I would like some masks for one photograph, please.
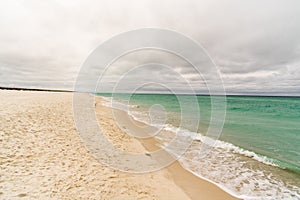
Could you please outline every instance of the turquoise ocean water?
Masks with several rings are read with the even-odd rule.
[[[205,159],[201,159],[198,153],[202,142],[193,144],[184,156],[179,160],[182,165],[196,175],[211,181],[218,185],[228,192],[245,199],[300,199],[300,98],[292,97],[270,97],[228,96],[226,99],[226,115],[224,127],[221,135],[213,151]],[[181,108],[180,104],[186,104],[185,109],[187,108],[188,118],[192,119],[196,117],[200,117],[199,129],[197,132],[187,131],[187,135],[194,138],[201,142],[205,136],[210,122],[211,114],[211,100],[210,96],[196,96],[200,110],[200,116],[197,115],[196,109],[191,106],[191,102],[192,96],[186,95],[181,96],[180,103],[175,95],[153,94],[137,94],[128,96],[127,94],[114,94],[113,99],[123,104],[129,103],[129,111],[131,115],[140,120],[155,125],[162,125],[162,124],[153,124],[149,118],[149,109],[154,105],[160,105],[164,110],[166,114],[166,122],[163,124],[166,128],[175,132],[181,121]],[[99,94],[111,100],[111,94]],[[162,142],[166,142],[168,138],[159,138]],[[125,102],[122,100],[129,98],[130,102]]]

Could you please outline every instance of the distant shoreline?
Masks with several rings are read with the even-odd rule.
[[[25,88],[7,87],[1,87],[0,85],[0,90],[8,90],[27,91],[37,91],[56,92],[77,92],[79,91],[69,90],[52,89],[48,89],[30,88]],[[263,95],[245,94],[227,94],[224,96],[229,97],[268,97],[272,98],[274,97],[291,98],[300,98],[300,96],[292,96],[274,95]],[[170,95],[172,94],[164,93],[137,93],[135,94],[146,95],[154,95],[152,94],[159,95]],[[201,94],[195,94],[196,96],[222,96],[224,95],[219,95]],[[178,94],[175,95],[194,95],[194,94],[184,93],[180,93]],[[99,92],[101,93],[96,93],[99,94],[112,94],[109,92]],[[119,94],[132,94],[130,93],[116,93]],[[85,92],[88,93],[95,93],[93,92]]]
[[[66,90],[50,89],[44,89],[28,88],[22,88],[6,87],[0,87],[0,90],[10,90],[25,91],[39,91],[54,92],[75,92],[70,90]]]

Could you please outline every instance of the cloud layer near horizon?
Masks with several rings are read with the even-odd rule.
[[[253,94],[300,95],[300,2],[296,0],[286,1],[282,0],[274,1],[269,0],[265,1],[256,0],[242,1],[236,0],[214,1],[193,1],[174,0],[160,1],[152,0],[110,1],[106,0],[98,1],[87,0],[59,1],[45,1],[29,0],[25,1],[5,0],[0,2],[0,86],[72,89],[80,67],[91,51],[104,41],[117,34],[129,30],[147,27],[153,27],[173,30],[189,36],[204,46],[220,69],[224,83],[227,92],[237,94]],[[201,79],[189,65],[168,55],[144,53],[124,56],[118,64],[123,67],[116,68],[107,76],[107,80],[121,73],[123,69],[127,69],[141,62],[166,62],[190,81],[198,92],[206,91]],[[178,81],[176,82],[171,72],[161,71],[161,73],[153,73],[152,77],[156,76],[183,92],[184,86]],[[149,73],[149,69],[134,76],[135,80],[139,78],[145,79]]]

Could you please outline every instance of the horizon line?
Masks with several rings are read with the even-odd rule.
[[[198,96],[236,96],[255,97],[287,97],[300,98],[300,95],[282,95],[262,94],[227,94],[223,95],[217,94],[214,95],[202,93],[196,93],[195,95]],[[55,89],[39,88],[11,87],[1,87],[0,85],[0,90],[16,90],[33,91],[37,91],[56,92],[82,92],[84,91],[80,91],[61,89]],[[169,93],[161,93],[142,92],[138,93],[134,93],[136,94],[147,95],[152,95],[154,94],[159,95],[193,95],[195,94],[189,93],[179,93],[175,94]],[[85,91],[84,93],[103,94],[113,94],[112,92],[89,92]],[[131,94],[131,93],[124,92],[121,92],[117,93],[114,94]]]

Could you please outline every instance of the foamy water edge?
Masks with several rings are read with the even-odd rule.
[[[223,141],[217,140],[214,147],[221,148],[225,148],[232,151],[236,153],[247,157],[270,166],[277,167],[281,167],[274,163],[271,158],[265,156],[259,155],[254,152],[247,150],[241,148],[232,144]],[[181,159],[179,159],[179,162],[183,168],[192,173],[196,176],[209,182],[215,185],[235,197],[243,199],[274,199],[274,196],[268,197],[263,197],[243,195],[238,194],[225,186],[214,181],[206,177],[205,177],[189,168],[188,164]],[[111,104],[112,97],[100,97],[103,98],[102,105],[109,107],[126,111],[133,119],[147,124],[151,126],[155,126],[150,124],[145,120],[140,117],[137,117],[134,112],[129,112],[129,109],[138,106],[136,105],[126,105],[120,102],[116,102],[114,99],[114,105]],[[191,137],[195,140],[199,140],[204,143],[208,138],[205,136],[185,130],[189,135]],[[164,128],[165,130],[174,132],[175,134],[178,129],[172,125],[168,124]],[[295,199],[300,199],[300,195],[294,192],[296,191],[289,191],[294,195]],[[174,155],[176,154],[169,149],[164,148],[166,150],[170,153]],[[156,126],[159,126],[160,129],[162,127],[157,124]],[[282,195],[283,199],[288,199],[283,196]],[[161,138],[156,138],[162,141]],[[288,188],[285,189],[289,190]]]

